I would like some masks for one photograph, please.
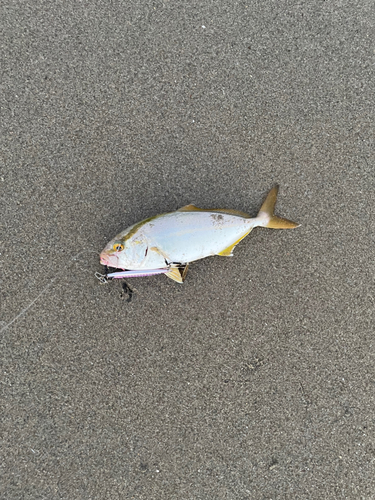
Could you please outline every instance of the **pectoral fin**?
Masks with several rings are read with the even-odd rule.
[[[251,228],[246,234],[242,236],[236,241],[228,247],[223,250],[216,255],[225,256],[231,257],[232,255],[233,257],[233,250],[237,244],[251,232],[253,228]]]
[[[166,276],[179,283],[183,283],[186,277],[187,272],[188,268],[188,264],[184,265],[176,266],[171,267],[170,271],[166,274]]]

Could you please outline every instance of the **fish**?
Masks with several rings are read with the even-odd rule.
[[[188,269],[190,263],[214,255],[232,257],[234,248],[244,238],[256,227],[261,227],[277,229],[292,229],[301,225],[287,219],[276,216],[274,212],[279,186],[274,186],[269,192],[256,217],[252,218],[247,214],[241,211],[230,209],[205,209],[199,208],[192,204],[184,206],[176,211],[153,216],[134,224],[118,234],[106,245],[100,255],[100,263],[105,266],[122,270],[122,272],[107,274],[109,278],[156,275],[163,274],[179,283],[183,283],[186,277]]]

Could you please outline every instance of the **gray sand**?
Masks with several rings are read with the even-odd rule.
[[[374,241],[374,9],[373,1],[161,1],[3,1],[0,6],[1,234],[1,384],[0,499],[123,499],[160,500],[373,499],[375,495]],[[137,293],[130,304],[123,299],[119,281],[100,286],[93,273],[102,270],[97,255],[89,252],[71,260],[79,251],[100,251],[116,233],[143,218],[193,203],[199,206],[236,208],[255,215],[268,191],[276,182],[281,185],[276,213],[303,224],[293,232],[258,228],[238,246],[232,258],[215,257],[193,263],[183,286],[163,276],[128,280]],[[4,328],[56,277],[43,296],[18,320]]]

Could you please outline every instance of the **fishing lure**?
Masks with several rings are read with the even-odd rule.
[[[100,255],[100,261],[102,265],[123,270],[96,276],[100,279],[110,278],[122,278],[163,274],[181,284],[185,280],[189,263],[212,255],[231,256],[236,245],[257,226],[276,229],[288,229],[297,228],[299,224],[274,215],[274,211],[278,192],[278,186],[274,186],[269,193],[257,216],[253,218],[243,212],[230,209],[202,209],[192,205],[185,206],[174,212],[157,215],[144,220],[133,225],[123,231],[107,244]]]

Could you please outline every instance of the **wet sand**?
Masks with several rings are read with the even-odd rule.
[[[0,9],[2,75],[0,91],[1,286],[0,389],[2,435],[0,497],[5,499],[171,499],[182,500],[371,499],[375,496],[374,241],[374,10],[372,2],[181,2],[64,2],[59,5],[43,2],[4,2]],[[193,203],[201,207],[235,208],[255,216],[268,190],[276,183],[280,185],[277,213],[302,225],[289,232],[258,228],[235,249],[233,258],[213,257],[192,264],[182,286],[163,276],[127,280],[135,295],[128,303],[118,281],[101,285],[93,274],[102,271],[97,254],[115,234],[143,218]],[[8,324],[48,286],[43,295],[18,320]]]

